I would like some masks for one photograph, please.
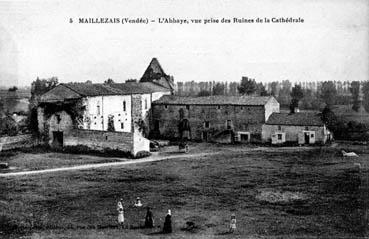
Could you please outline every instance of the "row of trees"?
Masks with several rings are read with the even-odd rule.
[[[233,82],[229,83],[225,82],[201,82],[197,83],[193,82],[181,82],[177,83],[177,94],[184,96],[198,96],[221,95],[258,95],[262,96],[271,95],[275,96],[282,106],[291,106],[291,104],[295,107],[299,106],[304,109],[313,109],[317,110],[321,109],[326,105],[336,105],[334,104],[346,105],[353,104],[352,108],[356,111],[358,111],[363,100],[364,100],[364,106],[368,112],[369,110],[367,100],[369,98],[368,93],[369,89],[368,82],[351,81],[349,85],[345,82],[345,87],[349,86],[346,91],[341,90],[338,89],[337,85],[343,87],[338,82],[330,81],[319,82],[319,84],[304,84],[298,83],[294,86],[288,79],[281,82],[274,81],[267,84],[263,84],[251,78],[243,77],[240,82]],[[313,88],[307,88],[311,86]]]

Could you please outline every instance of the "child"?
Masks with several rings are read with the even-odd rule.
[[[136,200],[135,204],[133,205],[136,207],[141,207],[142,205],[140,198],[141,197],[137,197]]]
[[[236,229],[236,219],[235,214],[233,214],[231,215],[230,228],[230,233],[233,233]]]

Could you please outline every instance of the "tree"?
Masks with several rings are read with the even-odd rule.
[[[238,89],[239,83],[237,82],[232,82],[230,83],[229,84],[229,95],[233,95],[234,96],[238,95]]]
[[[196,95],[199,97],[205,96],[209,96],[212,94],[207,90],[202,90]]]
[[[265,86],[261,83],[257,83],[257,94],[261,96],[267,96],[268,94],[268,93],[265,88]]]
[[[5,114],[4,110],[5,112],[4,105],[4,101],[1,97],[0,100],[0,118],[1,118],[5,115],[4,112]]]
[[[10,92],[14,92],[18,90],[19,89],[15,86],[12,87],[7,90]]]
[[[295,108],[298,108],[299,102],[303,97],[304,96],[303,91],[300,85],[295,85],[292,89],[291,94],[290,94],[292,99],[291,100],[290,108],[291,112],[291,113],[295,113]]]
[[[320,97],[324,102],[327,106],[327,107],[331,107],[335,102],[336,96],[337,96],[337,92],[334,83],[331,81],[324,81],[326,82],[322,82],[320,89]]]
[[[255,79],[253,79],[246,77],[242,77],[241,82],[239,87],[238,85],[238,90],[241,95],[250,95],[255,93],[257,89],[257,85]]]
[[[291,87],[292,85],[290,81],[288,80],[283,80],[281,84],[282,86],[279,93],[278,100],[281,105],[288,106],[290,105],[291,99],[290,92],[291,94]]]
[[[30,103],[32,106],[33,107],[37,106],[40,96],[53,88],[58,84],[58,78],[56,77],[52,77],[48,79],[41,79],[37,78],[36,80],[32,82],[31,87],[31,96]]]
[[[278,93],[279,89],[278,90],[279,86],[279,82],[275,81],[274,81],[270,83],[271,91],[272,92],[270,92],[272,96],[277,97],[279,92]]]
[[[103,82],[105,83],[103,84],[114,84],[115,82],[110,78],[109,78]]]
[[[224,95],[224,89],[225,91],[224,84],[218,82],[218,83],[215,84],[213,88],[213,95]]]
[[[351,84],[350,91],[352,95],[352,100],[353,104],[352,109],[357,112],[359,111],[360,107],[360,82],[358,81],[352,81]]]
[[[45,93],[55,87],[58,83],[58,78],[56,77],[52,77],[48,79],[39,79],[38,76],[36,80],[32,82],[31,87],[31,97],[29,107],[29,112],[27,121],[28,123],[28,128],[33,132],[38,132],[37,110],[37,107],[41,97],[41,95]]]
[[[363,83],[362,91],[363,93],[363,105],[366,111],[369,113],[369,81],[367,81]]]

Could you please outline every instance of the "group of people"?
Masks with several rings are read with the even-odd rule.
[[[171,233],[172,231],[172,224],[171,211],[169,208],[165,217],[163,228],[163,233]],[[117,208],[118,214],[118,223],[121,228],[124,228],[124,220],[125,222],[124,216],[123,201],[121,198],[118,202]],[[145,228],[152,228],[154,227],[154,223],[153,214],[149,206],[147,209],[145,219],[145,225],[144,223]],[[236,218],[235,214],[232,214],[229,226],[229,232],[231,233],[235,232],[236,228]],[[142,207],[143,205],[139,197],[137,197],[134,206],[137,207]]]
[[[124,216],[123,201],[121,198],[119,202],[118,200],[117,208],[118,214],[118,223],[121,228],[124,228],[124,223],[125,219]],[[167,214],[165,217],[163,229],[163,233],[171,233],[172,231],[172,226],[171,211],[169,208]],[[152,228],[154,227],[154,223],[153,214],[149,206],[147,209],[145,219],[145,225],[144,223],[145,228]],[[134,205],[136,207],[142,207],[143,205],[139,197],[138,196]]]

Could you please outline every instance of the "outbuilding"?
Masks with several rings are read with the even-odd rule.
[[[270,117],[262,127],[262,142],[268,142],[273,144],[296,143],[300,145],[309,144],[324,144],[332,138],[331,132],[327,128],[321,118],[321,114],[317,112],[298,112],[296,113],[272,113]]]

